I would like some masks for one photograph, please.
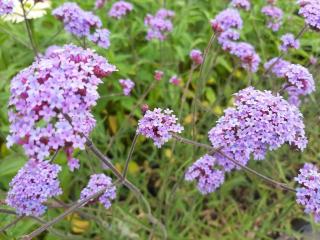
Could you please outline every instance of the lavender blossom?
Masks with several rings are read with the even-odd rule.
[[[131,95],[130,94],[131,92],[135,85],[135,84],[132,80],[128,79],[120,79],[119,82],[122,88],[123,88],[123,92],[125,96]]]
[[[268,6],[263,7],[261,12],[268,17],[267,27],[271,29],[273,30],[271,31],[277,32],[282,24],[283,12],[281,9],[275,6],[270,5],[266,5]]]
[[[232,6],[236,8],[243,9],[247,11],[249,11],[251,7],[251,4],[249,0],[232,0],[231,3]]]
[[[203,56],[201,51],[197,49],[193,49],[192,51],[191,49],[190,56],[191,59],[195,65],[201,65],[203,61]]]
[[[240,59],[241,63],[241,66],[245,69],[251,72],[255,72],[257,71],[261,60],[259,56],[256,52],[253,46],[248,43],[242,42],[238,42],[240,43],[235,43],[233,47],[230,52],[231,54],[236,56]]]
[[[233,50],[237,44],[234,42],[240,38],[240,34],[237,31],[230,29],[221,33],[218,37],[218,42],[221,46],[224,51],[228,51],[229,52]]]
[[[89,36],[89,40],[93,42],[99,46],[103,48],[108,49],[110,46],[110,41],[109,39],[110,35],[110,31],[106,29],[97,29],[95,33]]]
[[[218,14],[214,19],[210,21],[212,29],[217,33],[220,33],[230,29],[230,28],[241,29],[243,25],[243,23],[240,15],[238,11],[234,9],[226,9]]]
[[[108,14],[109,14],[109,16],[119,20],[120,19],[126,15],[133,10],[133,5],[130,3],[121,0],[113,4]]]
[[[153,140],[155,145],[159,148],[165,143],[169,141],[172,137],[172,133],[182,133],[183,128],[177,121],[177,117],[172,113],[173,111],[168,109],[164,110],[160,109],[161,108],[157,108],[152,111],[150,109],[146,112],[142,119],[139,120],[138,124],[137,133],[142,135]]]
[[[283,69],[290,65],[290,62],[286,61],[281,58],[280,59],[276,58],[273,58],[264,64],[265,71],[270,69],[273,74],[274,74],[279,78],[283,78],[284,76],[284,74]],[[272,69],[271,67],[272,65]]]
[[[0,0],[0,16],[8,14],[11,14],[13,10],[14,4],[13,0]]]
[[[320,29],[320,2],[317,0],[298,0],[298,4],[300,4],[300,7],[299,14],[305,18],[305,22],[313,29],[317,31],[319,31]]]
[[[289,33],[284,35],[281,38],[282,43],[280,47],[280,50],[284,52],[287,52],[290,48],[297,49],[300,47],[300,43],[298,39],[295,39],[295,36],[292,34]]]
[[[103,8],[106,2],[106,0],[96,0],[95,4],[95,8],[98,9],[99,9]]]

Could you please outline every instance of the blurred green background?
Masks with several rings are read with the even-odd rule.
[[[180,75],[186,84],[190,68],[189,51],[194,48],[204,49],[212,33],[209,20],[230,4],[228,0],[162,0],[133,0],[134,11],[119,21],[112,19],[106,14],[114,1],[109,0],[103,9],[96,11],[105,26],[111,31],[111,47],[107,50],[91,45],[96,51],[118,67],[119,71],[105,79],[98,89],[102,97],[93,111],[98,123],[91,135],[94,142],[112,161],[118,169],[122,169],[141,114],[139,104],[146,103],[152,109],[156,107],[171,108],[178,114],[183,87],[170,85],[168,79],[175,74]],[[240,171],[230,173],[222,187],[214,193],[202,197],[193,184],[183,181],[185,169],[206,152],[171,141],[158,150],[151,141],[140,137],[129,168],[128,178],[140,188],[150,205],[153,213],[165,226],[169,239],[300,239],[302,235],[297,230],[306,223],[310,223],[313,229],[317,229],[310,216],[304,214],[302,209],[296,204],[294,195],[269,186],[256,177]],[[107,210],[95,204],[82,210],[95,218],[87,219],[74,214],[55,225],[53,229],[42,234],[38,239],[163,239],[162,233],[148,222],[137,199],[126,188],[121,187],[111,209]],[[0,202],[5,199],[10,181],[27,159],[20,147],[6,148],[5,139],[8,132],[7,104],[11,77],[32,63],[34,56],[30,49],[24,23],[12,24],[0,20],[0,147]],[[197,120],[197,140],[208,144],[207,132],[213,127],[225,108],[232,105],[232,94],[247,86],[249,77],[245,70],[235,68],[238,61],[222,51],[216,42],[209,53],[207,66],[204,71],[206,84],[200,98]],[[301,108],[304,115],[309,145],[302,154],[286,146],[268,154],[264,161],[251,161],[249,166],[266,175],[293,186],[293,179],[304,162],[318,163],[320,159],[319,148],[319,90],[305,100]],[[265,19],[260,10],[266,3],[262,0],[253,0],[251,12],[240,11],[244,24],[240,39],[254,45],[263,62],[280,54],[278,49],[280,36],[288,32],[297,34],[304,25],[303,19],[297,15],[298,7],[293,0],[279,1],[278,6],[284,10],[284,22],[279,32],[274,33],[265,27]],[[85,151],[76,153],[81,161],[81,169],[72,173],[68,171],[64,154],[60,154],[55,161],[64,167],[60,177],[64,194],[59,198],[69,204],[78,200],[81,189],[85,186],[91,174],[104,172],[111,175],[92,154]],[[63,30],[57,35],[63,26],[51,14],[50,9],[47,15],[32,22],[36,44],[43,53],[49,45],[78,44],[78,40]],[[154,14],[161,6],[176,11],[173,31],[165,42],[145,41],[146,29],[143,22],[146,13]],[[308,66],[310,56],[318,56],[320,52],[320,42],[319,33],[309,31],[301,37],[301,49],[291,51],[285,56],[286,60]],[[199,79],[199,68],[193,74],[193,81],[189,89],[181,123],[185,126],[184,136],[190,137],[192,130],[192,102]],[[27,218],[0,235],[0,239],[17,239],[38,227],[39,223],[33,219]],[[253,87],[274,90],[281,88],[283,80],[272,77],[262,78],[263,64],[253,78]],[[118,78],[130,78],[137,84],[130,97],[120,96],[121,90]],[[156,85],[142,102],[141,97],[154,81],[153,74],[156,69],[165,71],[165,78]],[[63,209],[51,209],[41,218],[46,221],[62,213]],[[0,228],[13,220],[15,216],[0,214]],[[92,10],[95,1],[79,1],[78,3],[83,9]],[[309,67],[318,84],[319,65]],[[54,9],[65,1],[56,0],[51,2]],[[127,117],[138,103],[131,119]]]

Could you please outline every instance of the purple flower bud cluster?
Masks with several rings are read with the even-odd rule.
[[[61,167],[58,165],[49,163],[48,161],[41,161],[29,160],[23,168],[19,170],[18,174],[14,177],[10,184],[10,189],[7,196],[6,201],[7,204],[12,207],[15,208],[18,215],[37,216],[41,216],[45,211],[47,207],[43,204],[50,198],[62,194],[62,191],[59,185],[58,177],[58,173],[61,171]]]
[[[268,17],[267,27],[271,29],[272,31],[277,32],[282,24],[283,12],[281,9],[275,6],[271,5],[266,5],[268,6],[263,7],[261,12]]]
[[[252,72],[256,72],[258,69],[261,60],[259,56],[256,52],[254,48],[251,44],[245,42],[241,42],[237,43],[238,42],[234,43],[233,47],[230,51],[231,54],[234,55],[239,58],[241,62],[241,66],[248,71]]]
[[[131,92],[135,85],[135,84],[132,80],[128,79],[120,79],[119,82],[123,90],[124,95],[126,96],[130,95]]]
[[[90,111],[99,97],[97,90],[97,86],[102,82],[101,78],[105,77],[116,71],[116,67],[108,63],[106,59],[96,54],[89,49],[85,50],[79,47],[72,45],[66,45],[63,47],[52,47],[44,56],[37,60],[29,67],[25,69],[12,79],[11,84],[11,94],[9,102],[9,109],[10,133],[6,140],[9,147],[15,144],[22,145],[27,155],[30,159],[45,160],[51,153],[63,148],[65,151],[77,148],[84,149],[85,139],[79,133],[88,135],[95,125],[95,121]],[[66,114],[71,118],[72,126],[71,126],[62,114]]]
[[[167,33],[172,32],[173,28],[173,25],[171,19],[176,15],[173,11],[165,9],[160,9],[154,16],[148,13],[144,20],[144,23],[148,28],[146,39],[149,41],[156,39],[163,41],[167,38]]]
[[[163,110],[159,108],[155,108],[153,111],[149,110],[146,112],[142,119],[139,120],[138,124],[137,133],[142,135],[153,140],[155,145],[159,148],[168,141],[172,138],[172,133],[182,133],[183,127],[177,122],[178,118],[174,115],[172,110],[167,109]]]
[[[172,76],[169,80],[170,83],[174,85],[179,86],[181,82],[181,77],[180,79],[177,75],[173,75],[175,76]]]
[[[302,151],[306,147],[307,141],[304,129],[303,116],[295,106],[291,105],[279,95],[274,95],[269,91],[261,91],[257,90],[252,87],[249,87],[235,94],[235,107],[226,109],[224,116],[219,119],[216,126],[209,131],[209,138],[214,148],[222,148],[222,150],[227,156],[236,160],[246,166],[252,153],[255,160],[261,160],[265,158],[265,155],[268,150],[275,150],[286,142]],[[233,163],[220,153],[217,153],[213,155],[217,160],[218,165],[223,167],[225,171],[229,171],[237,167]]]
[[[313,29],[317,31],[319,31],[320,29],[320,2],[317,0],[299,0],[298,3],[300,6],[299,14],[305,18],[305,22]]]
[[[316,222],[320,222],[320,174],[317,167],[314,164],[306,163],[303,168],[299,170],[299,175],[294,180],[301,185],[298,189],[297,187],[296,199],[297,203],[305,207],[305,212],[308,214],[313,214]]]
[[[230,29],[221,33],[218,38],[218,42],[221,46],[224,51],[228,51],[229,52],[235,48],[236,44],[234,41],[236,41],[240,38],[240,34],[237,31]]]
[[[284,52],[287,52],[290,48],[297,49],[300,47],[300,41],[297,39],[294,38],[296,37],[292,34],[289,33],[284,35],[281,38],[281,42],[280,50]]]
[[[283,78],[284,76],[283,69],[290,65],[290,62],[286,61],[281,58],[273,58],[264,64],[265,71],[270,69],[273,74],[275,75],[279,78]]]
[[[106,209],[110,208],[111,206],[111,201],[115,199],[116,197],[116,188],[112,183],[112,179],[109,177],[103,174],[92,174],[89,181],[87,187],[82,190],[80,195],[80,199],[79,201],[83,200],[91,195],[95,194],[96,193],[105,188],[106,188],[106,190],[98,199],[101,204],[103,204]],[[88,203],[93,203],[94,201],[94,200],[90,202]]]
[[[234,9],[226,9],[219,13],[214,19],[210,21],[212,29],[218,34],[228,30],[232,28],[238,29],[242,29],[243,23],[240,15],[238,11]]]
[[[130,3],[120,0],[122,1],[115,2],[112,6],[108,14],[111,17],[119,20],[120,19],[126,15],[133,10],[133,5]]]
[[[251,7],[251,4],[249,0],[232,0],[231,2],[231,6],[236,8],[243,9],[247,11],[249,11]]]
[[[109,41],[110,35],[110,31],[106,29],[97,29],[95,33],[91,35],[89,35],[88,39],[99,46],[103,48],[108,49],[110,46],[110,39]]]
[[[106,2],[106,0],[96,0],[95,4],[95,8],[98,9],[99,9],[103,8]]]
[[[14,4],[13,0],[0,0],[0,16],[12,13],[13,10]]]
[[[216,159],[210,155],[206,155],[199,159],[189,167],[185,175],[185,180],[189,181],[193,181],[193,180],[197,181],[197,187],[202,194],[207,194],[213,192],[219,187],[223,184],[225,175],[223,170],[216,169],[214,168],[216,163]]]
[[[203,56],[201,51],[197,49],[192,49],[194,50],[191,50],[190,54],[189,54],[192,61],[195,65],[201,65],[203,61]]]

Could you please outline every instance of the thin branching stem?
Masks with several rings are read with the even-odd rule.
[[[15,217],[17,218],[5,226],[1,228],[0,229],[0,233],[4,232],[5,231],[11,227],[15,225],[21,220],[25,217],[23,216],[17,216],[19,217]]]
[[[131,145],[129,152],[124,168],[122,175],[125,180],[128,170],[129,163],[132,157],[134,150],[135,147],[137,142],[137,139],[139,135],[137,134],[135,134],[134,138]]]

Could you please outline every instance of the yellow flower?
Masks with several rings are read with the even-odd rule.
[[[28,19],[32,19],[39,18],[45,15],[46,13],[46,9],[50,8],[52,3],[48,0],[37,1],[33,0],[23,0],[23,4],[26,14],[26,18]],[[24,21],[23,9],[22,8],[20,0],[13,0],[14,4],[13,13],[5,15],[1,18],[5,21],[9,21],[11,22],[18,23]]]

